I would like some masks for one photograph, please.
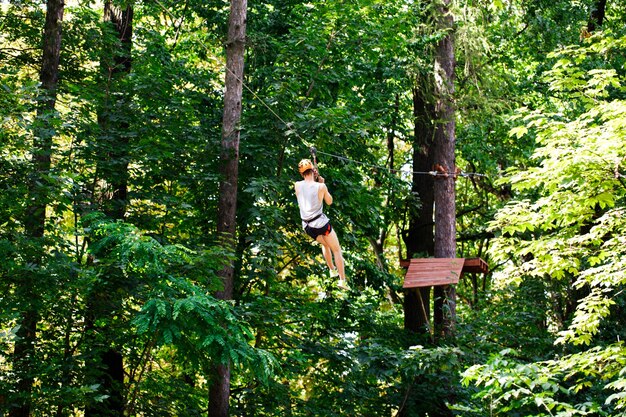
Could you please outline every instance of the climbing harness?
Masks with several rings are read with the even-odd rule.
[[[309,219],[302,219],[302,221],[307,225],[305,226],[309,226],[309,223],[311,223],[319,218],[324,214],[322,213],[319,214]]]

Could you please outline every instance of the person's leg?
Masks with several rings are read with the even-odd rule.
[[[332,254],[331,250],[327,244],[325,240],[325,236],[321,235],[316,238],[316,239],[321,245],[322,246],[322,250],[323,256],[330,270],[332,271],[336,268],[335,267],[333,263]]]
[[[334,256],[334,261],[336,265],[340,280],[345,281],[345,271],[344,260],[342,255],[342,251],[339,243],[337,235],[333,229],[327,236],[323,236],[324,243],[330,250]]]

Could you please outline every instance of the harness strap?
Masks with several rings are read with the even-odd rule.
[[[307,224],[307,225],[315,220],[316,220],[322,216],[322,213],[321,213],[309,219],[302,219],[303,222]]]

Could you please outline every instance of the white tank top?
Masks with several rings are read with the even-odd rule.
[[[310,227],[317,228],[323,227],[329,220],[327,216],[323,214],[323,199],[319,200],[319,191],[321,183],[303,180],[298,182],[298,196],[297,198],[300,210],[300,216],[303,221],[302,224],[303,229],[307,224],[306,220],[315,218],[316,216],[321,215],[320,217],[307,223]]]

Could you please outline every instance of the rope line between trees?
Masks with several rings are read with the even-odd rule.
[[[318,153],[324,155],[341,160],[372,168],[389,171],[393,173],[400,173],[418,175],[425,175],[443,177],[453,176],[466,177],[487,177],[487,174],[459,171],[461,172],[451,173],[436,171],[414,171],[410,170],[396,169],[357,160],[343,156],[330,153],[318,150],[303,138],[293,127],[293,123],[287,122],[279,115],[257,94],[226,65],[224,67],[250,92],[250,93],[280,121],[289,129],[293,131],[298,138],[308,147]]]

